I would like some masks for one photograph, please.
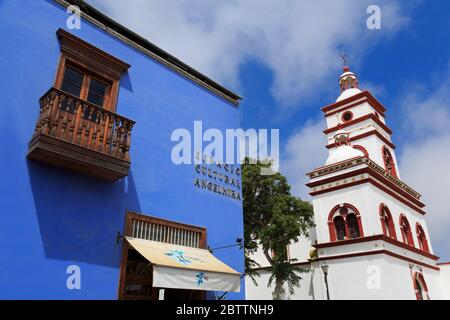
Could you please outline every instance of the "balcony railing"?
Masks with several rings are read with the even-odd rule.
[[[55,88],[51,88],[40,98],[40,112],[32,139],[29,145],[29,157],[59,165],[109,180],[114,180],[127,175],[130,164],[130,158],[129,154],[131,141],[131,131],[135,122],[119,115]]]

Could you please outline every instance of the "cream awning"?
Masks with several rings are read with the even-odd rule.
[[[169,288],[199,290],[228,291],[239,292],[240,288],[240,278],[241,274],[230,267],[218,259],[207,250],[147,240],[136,238],[126,237],[127,242],[144,257],[153,264],[153,287],[162,288]]]

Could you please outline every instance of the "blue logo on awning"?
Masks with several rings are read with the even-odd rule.
[[[198,287],[206,281],[208,280],[208,277],[206,277],[204,272],[199,272],[196,276],[197,285]]]
[[[170,257],[177,262],[184,265],[188,265],[192,263],[192,261],[184,256],[185,252],[180,250],[171,250],[165,253],[165,254]]]

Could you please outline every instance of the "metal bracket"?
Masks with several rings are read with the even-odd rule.
[[[116,235],[116,244],[119,244],[120,240],[125,238],[124,235],[121,234],[119,230]]]

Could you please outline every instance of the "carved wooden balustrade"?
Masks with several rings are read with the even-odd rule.
[[[129,154],[131,141],[131,131],[135,122],[126,118],[55,88],[51,88],[40,98],[40,111],[33,136],[29,146],[28,157],[40,160],[79,171],[108,180],[115,180],[127,175],[130,164],[130,158]]]

